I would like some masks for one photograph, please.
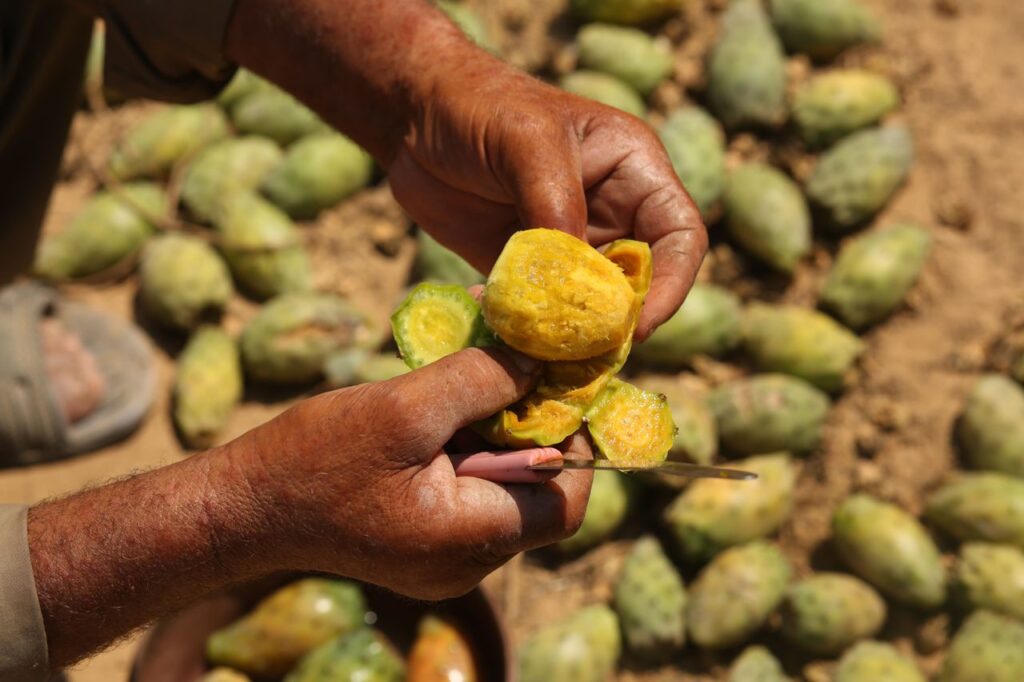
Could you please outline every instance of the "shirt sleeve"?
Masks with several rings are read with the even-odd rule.
[[[36,591],[29,553],[27,534],[27,507],[19,505],[0,505],[0,680],[7,682],[45,682],[49,677],[48,653],[43,619]]]

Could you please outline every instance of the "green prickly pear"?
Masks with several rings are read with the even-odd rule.
[[[289,673],[283,682],[404,682],[406,669],[403,660],[388,640],[378,630],[362,628],[326,642],[304,657],[296,668]]]
[[[860,69],[841,69],[827,72],[811,79],[798,90],[793,100],[793,117],[805,142],[812,147],[819,147],[831,144],[848,134],[877,123],[887,114],[897,108],[900,102],[900,97],[895,85],[884,76]]]
[[[216,98],[217,103],[223,108],[229,112],[244,98],[257,91],[275,89],[276,87],[268,81],[248,70],[240,67],[234,76]]]
[[[679,12],[683,4],[682,0],[572,0],[571,7],[574,14],[581,19],[588,21],[596,21],[627,25],[640,25],[664,19],[671,15]]]
[[[673,67],[673,58],[668,46],[658,42],[645,32],[637,29],[594,23],[582,27],[576,37],[580,67],[609,74],[630,85],[643,95],[648,95],[666,78],[671,74]]]
[[[287,585],[266,597],[245,617],[210,635],[206,644],[207,659],[216,665],[225,665],[258,677],[279,677],[285,675],[303,656],[336,637],[354,631],[363,625],[366,608],[362,594],[357,585],[348,581],[319,578],[306,578]]]
[[[125,181],[143,177],[157,178],[167,175],[174,165],[193,155],[211,143],[227,137],[229,133],[228,122],[222,110],[210,103],[184,106],[170,106],[150,115],[127,133],[110,156],[109,168],[112,175],[119,180]]]
[[[791,273],[799,261],[811,250],[811,220],[806,202],[798,186],[784,173],[768,165],[752,163],[738,168],[729,177],[724,196],[726,223],[732,238],[746,250],[761,261],[782,272]]]
[[[892,599],[918,608],[929,609],[940,606],[946,598],[946,574],[937,547],[918,520],[895,505],[883,502],[863,494],[856,494],[847,498],[834,513],[832,523],[834,545],[845,562],[856,573]]]
[[[318,115],[287,93],[274,86],[258,88],[242,97],[231,108],[231,119],[237,131],[241,134],[258,135],[270,138],[282,145],[288,145],[307,135],[330,131],[329,126],[320,119]]]
[[[1024,478],[1024,391],[1019,384],[1002,375],[990,374],[983,377],[977,382],[968,398],[958,429],[959,442],[970,465],[978,469],[996,471]]]
[[[788,49],[806,54],[816,60],[830,60],[848,47],[867,42],[877,41],[881,34],[880,26],[874,16],[856,0],[771,0],[772,17],[776,30]]]
[[[835,232],[844,232],[863,224],[882,209],[902,184],[908,175],[914,156],[913,144],[909,133],[904,127],[888,126],[859,131],[841,140],[821,156],[806,186],[808,198],[823,218],[822,226]]]
[[[645,117],[647,112],[645,104],[637,92],[627,84],[611,75],[595,71],[580,70],[566,75],[558,82],[561,88],[569,92],[621,110],[625,112],[641,118]]]
[[[836,573],[820,573],[800,581],[789,588],[781,609],[783,635],[795,645],[812,654],[831,655],[839,653],[855,642],[876,635],[886,619],[886,604],[872,587],[852,576]]]
[[[658,130],[658,134],[670,157],[674,170],[702,214],[707,215],[718,201],[725,187],[725,137],[720,124],[703,109],[696,107],[686,107],[673,111]]]
[[[790,678],[786,676],[780,663],[766,647],[758,645],[748,646],[735,660],[730,667],[728,682],[790,682]]]
[[[648,375],[637,379],[636,384],[643,389],[664,395],[667,399],[677,431],[667,461],[689,462],[706,465],[711,463],[717,450],[718,437],[714,415],[710,412],[703,399],[681,384],[678,378],[659,375]]]
[[[251,682],[250,678],[246,675],[228,668],[217,668],[203,675],[200,682]]]
[[[931,239],[927,231],[912,225],[898,225],[854,238],[844,245],[828,275],[821,294],[822,303],[837,314],[850,328],[860,329],[883,320],[899,306],[917,279],[929,252]]]
[[[950,536],[962,541],[977,540],[1012,544],[1024,550],[1024,480],[998,473],[966,473],[940,488],[929,497],[926,503],[925,516],[928,521]]]
[[[485,279],[483,275],[459,255],[443,246],[421,228],[417,235],[418,249],[415,268],[419,278],[425,281],[447,284],[457,284],[467,288],[472,285],[482,283]]]
[[[155,231],[154,220],[164,214],[165,195],[158,185],[140,182],[125,185],[112,192],[101,192],[95,196],[64,230],[43,241],[36,256],[34,272],[45,279],[59,281],[96,275],[124,263],[138,252]]]
[[[492,52],[496,52],[496,50],[487,27],[482,18],[471,6],[448,0],[438,0],[437,5],[469,38],[483,48]]]
[[[987,611],[979,611],[967,618],[950,643],[939,682],[1017,682],[1024,679],[1024,624],[1003,616]]]
[[[685,642],[685,616],[686,594],[683,580],[654,537],[646,536],[636,542],[614,587],[614,607],[619,616],[627,649],[643,660],[653,662],[665,661],[681,649]]]
[[[315,217],[321,210],[331,207],[368,184],[372,175],[373,161],[363,149],[346,137],[337,133],[323,133],[306,136],[290,147],[282,163],[272,170],[266,178],[262,188],[267,197],[294,218],[306,219]]]
[[[541,628],[526,640],[519,652],[518,667],[520,682],[552,682],[556,681],[589,682],[605,682],[614,671],[620,655],[621,645],[618,619],[613,611],[603,604],[583,608],[562,620]]]
[[[959,607],[967,609],[986,609],[1024,621],[1024,553],[1018,547],[978,542],[964,544],[961,548],[959,559],[953,572],[951,591]]]
[[[351,386],[366,383],[388,380],[406,373],[411,370],[401,358],[394,355],[373,354],[365,348],[347,348],[330,355],[325,362],[325,373],[328,386],[335,388]]]
[[[784,373],[799,377],[827,392],[836,392],[842,388],[844,377],[864,348],[864,344],[859,338],[824,314],[808,309],[787,305],[774,306],[754,303],[746,308],[743,320],[743,341],[746,352],[758,367],[764,371]]]
[[[686,366],[697,355],[721,356],[736,347],[741,339],[741,309],[739,299],[727,289],[713,285],[697,283],[691,289],[683,306],[645,341],[632,347],[632,357],[649,364],[676,369]]]
[[[592,548],[607,539],[621,524],[628,513],[630,498],[629,481],[623,475],[613,471],[608,471],[594,477],[590,495],[582,524],[574,535],[559,542],[556,546],[559,551],[566,554],[576,554]]]
[[[194,217],[205,222],[213,221],[225,199],[236,193],[248,192],[256,189],[270,170],[280,162],[284,155],[276,144],[268,138],[251,136],[225,140],[214,144],[202,151],[190,165],[184,177],[181,192],[182,201]]]
[[[239,353],[236,341],[226,332],[214,326],[202,326],[193,334],[178,360],[173,392],[174,398],[173,418],[176,426],[186,444],[192,447],[210,447],[242,397],[243,383]]]
[[[221,311],[234,292],[228,267],[215,250],[202,240],[179,234],[167,234],[151,240],[144,251],[141,261],[139,299],[142,309],[156,321],[166,326],[187,329],[193,329],[207,313]]]
[[[902,655],[891,644],[875,641],[865,641],[857,644],[847,651],[840,660],[834,676],[835,682],[907,682],[926,682],[926,679],[912,659]]]

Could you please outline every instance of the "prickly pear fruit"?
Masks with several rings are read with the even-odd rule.
[[[791,574],[791,566],[776,546],[760,541],[730,548],[716,557],[704,568],[690,588],[686,617],[691,640],[699,647],[711,649],[724,649],[740,644],[759,630],[781,601]]]
[[[645,32],[637,29],[594,23],[582,27],[576,37],[580,67],[609,74],[628,84],[644,95],[649,95],[657,85],[671,74],[673,66],[672,54],[667,45],[657,42]]]
[[[109,168],[113,176],[122,181],[143,177],[158,178],[167,174],[175,164],[196,153],[211,143],[227,137],[229,133],[227,119],[219,108],[210,103],[184,106],[172,106],[153,113],[128,132],[118,145],[110,157]]]
[[[952,575],[951,592],[958,607],[968,610],[985,609],[1024,621],[1024,553],[1018,547],[978,542],[965,543],[961,548],[959,558]]]
[[[155,232],[154,220],[165,213],[165,198],[162,189],[154,184],[141,182],[124,185],[114,192],[101,192],[94,197],[66,228],[52,237],[44,239],[37,254],[34,269],[35,274],[47,279],[57,281],[96,275],[122,264],[138,252],[146,241]]]
[[[620,380],[613,378],[586,411],[587,426],[594,443],[603,456],[614,463],[626,465],[637,465],[655,463],[665,460],[673,445],[676,428],[665,396],[644,390]]]
[[[325,682],[342,681],[377,682],[403,682],[406,678],[405,666],[401,657],[388,640],[378,631],[368,628],[362,628],[333,639],[322,645],[304,657],[296,668],[285,678],[283,682]]]
[[[900,100],[899,94],[894,84],[887,77],[867,71],[856,69],[845,69],[827,72],[811,79],[798,90],[793,100],[793,116],[804,140],[809,146],[818,147],[828,145],[853,132],[877,123],[888,113],[898,107]]]
[[[437,5],[469,38],[483,48],[495,52],[495,48],[486,25],[481,16],[471,6],[448,0],[438,0]]]
[[[566,91],[585,98],[590,99],[641,118],[646,117],[647,109],[645,103],[638,93],[626,83],[611,75],[597,71],[581,70],[573,72],[562,77],[559,82],[559,86]]]
[[[860,329],[883,320],[898,307],[917,279],[930,249],[930,236],[924,229],[911,225],[899,225],[853,238],[843,246],[825,282],[821,296],[822,303],[834,312],[851,328]]]
[[[194,333],[178,359],[174,388],[174,422],[185,443],[191,447],[210,447],[242,397],[243,385],[241,364],[237,344],[229,334],[217,327],[203,326]]]
[[[882,626],[886,617],[886,604],[875,590],[862,581],[852,576],[836,573],[819,573],[790,586],[781,609],[783,635],[793,644],[810,653],[821,655],[837,654],[855,642],[875,635]]]
[[[267,175],[262,188],[267,197],[294,218],[303,219],[314,218],[321,210],[331,207],[368,184],[372,174],[373,162],[369,154],[348,138],[338,133],[321,133],[304,137],[289,148],[283,161]]]
[[[977,611],[966,620],[951,641],[939,682],[1017,682],[1024,679],[1024,624],[1003,616],[987,611]]]
[[[614,587],[614,606],[621,622],[626,648],[642,660],[654,662],[664,661],[680,650],[685,642],[685,613],[686,595],[683,580],[654,537],[646,536],[636,542]]]
[[[402,358],[411,369],[416,369],[460,350],[473,346],[482,333],[483,320],[479,303],[462,287],[455,284],[438,284],[425,282],[417,285],[407,296],[391,317],[392,331]]]
[[[820,440],[822,427],[830,407],[828,396],[810,384],[798,378],[780,374],[765,374],[732,381],[718,387],[708,396],[708,405],[715,416],[721,443],[725,449],[738,454],[753,454],[782,451],[804,454],[816,448]]]
[[[638,25],[660,20],[679,12],[682,6],[682,0],[572,0],[571,7],[574,14],[581,19],[588,21],[597,21],[625,25]]]
[[[603,471],[594,476],[591,491],[582,525],[574,535],[558,543],[557,547],[560,552],[567,554],[577,554],[598,545],[611,535],[621,524],[627,515],[630,499],[630,483],[623,474],[613,471]]]
[[[837,392],[842,386],[844,377],[864,348],[864,343],[852,333],[825,315],[813,310],[787,305],[773,306],[762,304],[751,304],[745,310],[743,322],[744,348],[756,365],[765,371],[789,374],[799,377],[827,392]]]
[[[666,525],[682,556],[694,563],[705,561],[726,548],[768,536],[779,528],[791,512],[797,472],[788,455],[776,454],[753,457],[733,463],[735,467],[756,473],[758,479],[740,484],[718,479],[696,479],[665,509],[664,516]]]
[[[785,674],[780,663],[765,646],[755,645],[746,648],[734,661],[729,670],[728,682],[791,682]]]
[[[249,677],[239,672],[226,668],[217,668],[205,674],[199,682],[251,682]]]
[[[847,651],[840,660],[834,676],[835,682],[910,682],[926,682],[926,679],[912,659],[900,654],[891,644],[875,641],[865,641],[857,644]]]
[[[901,127],[889,126],[858,131],[841,140],[821,156],[806,186],[807,194],[813,206],[818,209],[823,219],[822,226],[835,232],[847,231],[867,221],[885,206],[907,177],[914,155],[912,140],[907,130]]]
[[[519,653],[518,668],[520,682],[552,682],[556,680],[579,682],[604,682],[614,671],[620,655],[621,645],[618,620],[614,612],[602,603],[583,608],[561,621],[540,628],[525,642]]]
[[[258,381],[281,384],[299,384],[313,381],[322,376],[326,358],[337,350],[364,343],[363,334],[366,330],[364,316],[339,297],[329,294],[308,292],[284,294],[269,301],[248,324],[242,334],[240,342],[244,367],[248,376]]]
[[[268,81],[248,70],[240,67],[234,76],[216,98],[217,103],[223,108],[230,112],[238,102],[256,91],[273,89],[276,87]]]
[[[347,348],[331,354],[325,361],[326,384],[333,388],[345,387],[366,383],[388,380],[408,372],[409,368],[402,359],[393,355],[375,354],[364,348]]]
[[[687,107],[673,111],[658,130],[658,134],[668,153],[675,172],[702,214],[706,214],[715,206],[725,187],[725,137],[720,124],[703,109],[696,107]]]
[[[181,191],[181,199],[194,217],[205,222],[212,222],[224,200],[234,194],[252,191],[260,185],[269,171],[281,161],[283,154],[277,145],[268,138],[252,136],[225,140],[212,145],[198,154],[185,173]]]
[[[462,634],[455,625],[440,617],[428,615],[419,623],[418,634],[409,657],[406,682],[475,682],[478,678],[472,650]]]
[[[179,234],[168,234],[151,240],[144,251],[141,262],[139,300],[144,311],[156,321],[166,326],[187,329],[194,328],[207,313],[221,311],[233,293],[233,287],[227,266],[215,250],[202,240]]]
[[[633,348],[632,356],[645,363],[675,369],[684,367],[697,355],[721,356],[737,346],[741,338],[741,311],[739,299],[726,289],[714,285],[695,283],[682,307],[647,339]]]
[[[258,677],[279,677],[290,671],[303,656],[336,637],[350,632],[362,626],[366,608],[361,592],[355,584],[347,581],[318,578],[306,578],[287,585],[266,597],[245,617],[210,635],[206,645],[207,659],[214,664],[228,666]]]
[[[895,505],[883,502],[863,494],[856,494],[847,498],[834,513],[832,523],[834,545],[842,558],[852,570],[886,595],[897,601],[920,608],[929,609],[941,605],[946,596],[946,575],[935,543],[916,519]]]
[[[977,540],[1012,544],[1024,550],[1024,480],[998,473],[966,473],[940,488],[929,497],[926,504],[925,516],[929,522],[947,534],[961,541]]]
[[[648,375],[637,379],[637,385],[648,391],[665,395],[677,430],[667,459],[671,461],[690,462],[704,465],[711,464],[717,451],[718,437],[714,415],[710,411],[701,396],[696,394],[681,383],[677,378],[660,375]]]
[[[1001,375],[990,374],[981,378],[976,384],[968,398],[958,429],[959,442],[970,465],[978,469],[996,471],[1024,478],[1024,390],[1015,382]]]
[[[733,239],[756,258],[782,272],[791,273],[799,261],[809,252],[811,244],[811,222],[808,207],[798,186],[785,173],[765,164],[752,163],[739,167],[729,177],[724,196],[726,223]]]
[[[231,119],[237,131],[241,134],[258,135],[270,138],[282,145],[288,145],[307,135],[330,131],[329,127],[311,110],[287,93],[274,86],[257,89],[238,100],[231,108]]]
[[[416,260],[416,272],[419,278],[425,281],[446,284],[455,284],[465,287],[484,282],[484,276],[460,256],[442,245],[422,229],[417,233],[418,250]]]
[[[874,16],[856,0],[771,0],[771,8],[774,25],[785,46],[792,51],[801,52],[817,60],[829,60],[852,45],[879,40],[881,33],[880,27]]]
[[[708,67],[708,97],[712,109],[727,128],[749,125],[776,125],[782,122],[786,114],[785,90],[786,86],[785,59],[781,45],[773,30],[768,17],[757,0],[734,0],[723,15],[720,34],[711,51]]]

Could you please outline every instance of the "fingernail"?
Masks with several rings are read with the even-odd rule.
[[[505,349],[505,352],[519,370],[527,374],[532,374],[540,369],[542,362],[526,355],[510,349]]]

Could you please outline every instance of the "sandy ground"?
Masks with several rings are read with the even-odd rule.
[[[781,533],[782,545],[801,573],[836,565],[825,543],[831,510],[852,489],[868,490],[918,511],[923,492],[934,486],[956,462],[949,434],[965,393],[978,373],[1003,361],[999,349],[1008,331],[1021,325],[1024,309],[1024,222],[1020,192],[1024,179],[1019,153],[1024,147],[1024,65],[1024,6],[1014,0],[906,0],[900,3],[866,0],[885,18],[886,46],[849,57],[851,62],[867,61],[889,72],[902,87],[906,103],[900,116],[911,125],[919,154],[910,181],[880,219],[884,222],[915,221],[931,229],[936,247],[907,310],[865,337],[870,346],[859,372],[832,412],[823,449],[807,460],[800,482],[796,512]],[[343,293],[382,321],[405,285],[413,246],[406,235],[409,225],[384,188],[377,188],[336,209],[306,233],[313,250],[319,285]],[[162,388],[152,413],[138,433],[119,445],[63,464],[0,472],[0,501],[31,503],[134,471],[172,462],[183,456],[167,416],[167,390],[179,341],[158,337],[156,347]],[[557,567],[541,556],[515,562],[488,581],[504,603],[514,635],[520,636],[572,606],[606,598],[627,542],[613,542],[575,561]],[[557,71],[564,56],[547,35],[568,36],[558,0],[499,0],[476,3],[496,26],[512,62],[531,68],[548,64]],[[84,165],[87,159],[101,158],[110,135],[141,114],[135,105],[106,117],[81,116],[77,122],[65,177],[57,190],[46,230],[60,229],[95,185]],[[934,671],[947,633],[942,619],[927,621],[895,609],[882,636],[917,654],[927,671]],[[125,679],[138,639],[133,637],[71,670],[72,682],[111,682]],[[709,34],[706,23],[679,22],[666,29],[679,48],[678,80],[683,86],[697,83],[696,57]],[[677,671],[625,672],[621,680],[705,680],[721,674],[728,660],[688,650],[683,676]],[[134,284],[130,281],[103,287],[71,286],[68,295],[124,317],[132,318]],[[226,440],[274,416],[297,396],[254,394],[232,419]],[[824,245],[815,263],[801,272],[782,298],[805,301],[831,256]],[[821,680],[823,664],[796,658],[786,661],[791,673]],[[657,108],[669,106],[681,98],[681,86],[664,87],[655,97]],[[230,325],[237,326],[252,312],[252,305],[239,302],[230,310]],[[715,263],[729,261],[728,247],[717,246]],[[732,145],[738,155],[749,154],[749,140]],[[621,533],[624,539],[644,526],[636,521]],[[697,7],[690,19],[702,17],[707,8]]]

